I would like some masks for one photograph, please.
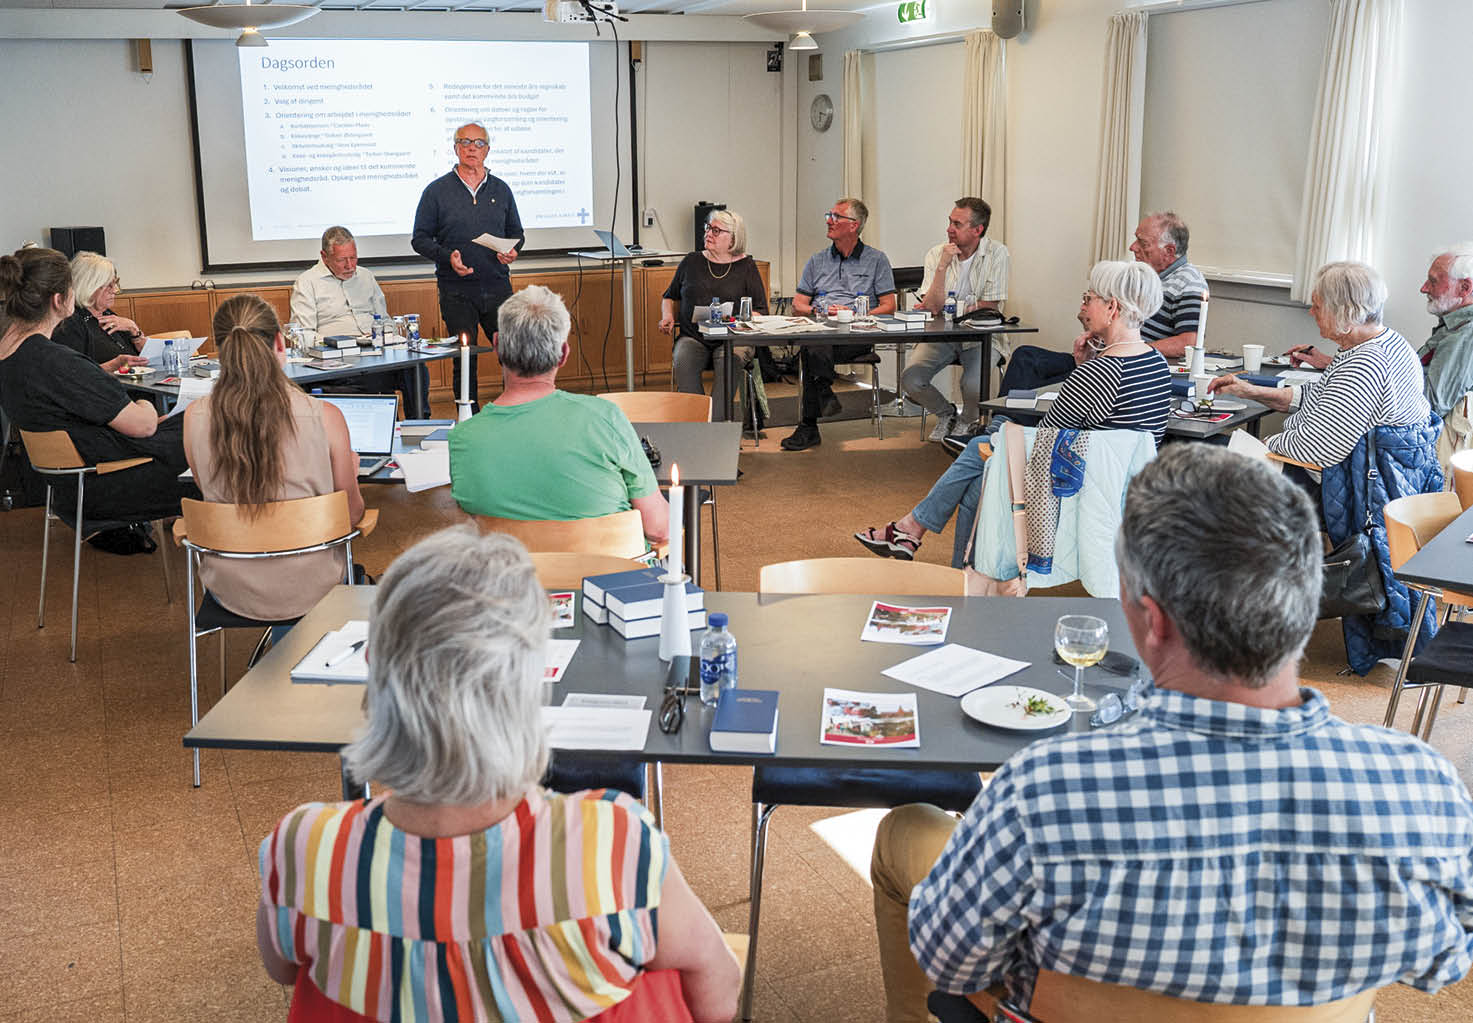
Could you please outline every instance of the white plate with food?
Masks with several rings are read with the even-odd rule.
[[[968,693],[961,700],[961,708],[966,715],[981,723],[1011,731],[1038,731],[1051,729],[1067,723],[1071,718],[1073,713],[1060,696],[1036,688],[1012,685],[992,685]]]

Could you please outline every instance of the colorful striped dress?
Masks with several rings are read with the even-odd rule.
[[[624,793],[598,790],[565,795],[535,790],[507,817],[482,833],[448,838],[422,838],[397,829],[382,812],[385,797],[340,804],[308,803],[289,813],[261,844],[259,856],[264,901],[272,916],[271,940],[282,959],[304,965],[313,983],[328,999],[372,1019],[383,1021],[471,1020],[564,1023],[586,1019],[627,998],[641,969],[655,954],[656,920],[669,845],[642,805]]]

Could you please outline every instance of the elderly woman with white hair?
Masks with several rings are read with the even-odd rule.
[[[74,313],[58,325],[52,340],[75,350],[111,371],[146,361],[139,356],[146,337],[133,320],[116,314],[111,307],[119,292],[120,281],[114,264],[105,257],[91,251],[81,251],[74,256],[70,264],[76,301]]]
[[[1413,349],[1401,334],[1381,323],[1388,287],[1374,268],[1359,262],[1332,262],[1319,269],[1313,281],[1310,310],[1322,338],[1334,342],[1340,350],[1331,358],[1317,351],[1295,350],[1299,360],[1325,371],[1320,380],[1287,388],[1265,388],[1226,374],[1209,385],[1213,393],[1253,399],[1279,412],[1297,409],[1285,421],[1283,431],[1265,440],[1270,451],[1319,466],[1336,465],[1350,455],[1362,437],[1378,426],[1415,426],[1426,422],[1431,410],[1424,392],[1423,369]]]
[[[364,730],[342,753],[351,776],[380,783],[383,795],[343,804],[309,803],[290,812],[261,844],[257,942],[267,972],[280,983],[294,985],[291,1020],[599,1020],[730,1020],[736,1009],[740,970],[716,925],[683,878],[651,816],[631,796],[607,790],[560,794],[538,788],[549,757],[539,713],[551,611],[528,554],[515,539],[462,526],[432,535],[406,551],[386,572],[375,594],[369,636]]]
[[[1153,433],[1158,445],[1163,437],[1170,410],[1170,369],[1161,353],[1141,339],[1140,326],[1162,305],[1161,279],[1148,265],[1138,262],[1101,261],[1093,267],[1077,316],[1084,330],[1073,342],[1074,371],[1060,384],[1058,395],[1039,425],[1062,429],[1135,430]],[[960,568],[972,531],[985,463],[978,448],[990,438],[985,434],[972,439],[923,500],[905,516],[882,527],[865,529],[853,535],[864,547],[881,556],[912,561],[925,533],[943,530],[954,512],[957,516],[952,564]]]
[[[674,336],[673,373],[677,392],[703,394],[702,373],[708,368],[714,369],[713,406],[718,411],[729,410],[730,397],[726,393],[726,372],[724,348],[720,340],[703,338],[696,323],[707,319],[712,299],[737,307],[743,297],[751,298],[754,313],[768,313],[766,290],[754,259],[746,252],[747,232],[743,217],[731,210],[713,211],[705,227],[703,250],[684,256],[662,298],[659,330]],[[752,361],[753,348],[738,346],[733,354],[743,368]]]

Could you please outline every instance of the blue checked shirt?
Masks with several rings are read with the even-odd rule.
[[[1006,763],[964,816],[930,874],[910,895],[909,945],[926,974],[944,991],[967,994],[1006,979],[1013,996],[1026,1005],[1039,967],[1203,1002],[1302,1005],[1326,1002],[1399,981],[1429,992],[1462,978],[1473,963],[1473,802],[1451,763],[1408,734],[1338,721],[1319,692],[1302,688],[1303,705],[1275,712],[1155,688],[1138,717],[1111,731],[1067,735],[1035,744]]]

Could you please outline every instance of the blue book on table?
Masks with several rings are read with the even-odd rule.
[[[1194,387],[1192,381],[1188,379],[1173,379],[1171,382],[1171,389],[1173,396],[1180,397],[1188,397],[1193,393]]]
[[[589,576],[584,579],[582,588],[587,601],[602,607],[606,605],[605,592],[610,589],[641,584],[657,583],[664,572],[664,565],[653,565],[647,568]]]
[[[709,742],[713,751],[744,753],[775,753],[779,695],[778,691],[737,688],[722,691],[713,719]]]
[[[1239,373],[1237,375],[1240,380],[1260,386],[1274,388],[1286,386],[1287,382],[1278,376],[1258,374]]]
[[[657,581],[653,582],[645,581],[629,585],[604,587],[604,604],[610,613],[626,621],[630,621],[659,616],[663,611],[664,583]],[[704,590],[688,580],[685,585],[687,611],[696,611],[704,608]]]

